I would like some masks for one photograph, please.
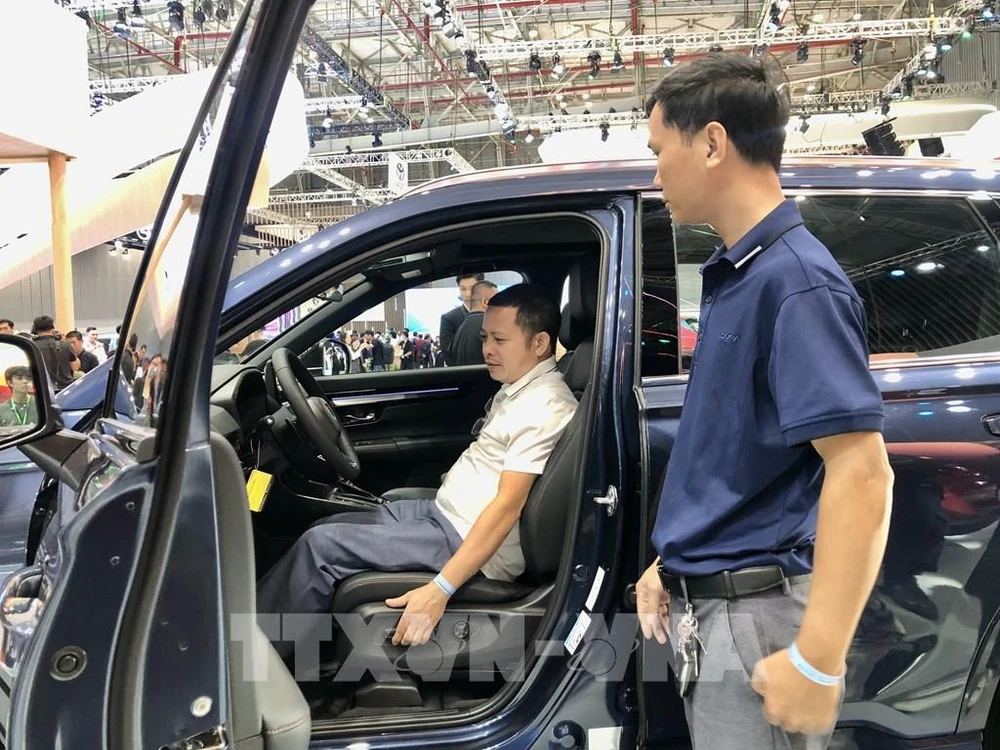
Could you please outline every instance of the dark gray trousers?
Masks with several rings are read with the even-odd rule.
[[[279,613],[329,613],[336,584],[354,574],[367,571],[439,571],[463,542],[460,535],[441,513],[432,498],[394,500],[370,510],[337,514],[307,530],[292,547],[257,584],[257,611],[262,614]]]
[[[791,592],[786,595],[780,588],[760,594],[732,599],[699,599],[692,602],[705,648],[701,656],[700,676],[685,702],[685,710],[694,750],[825,750],[831,737],[809,737],[799,734],[789,734],[767,723],[763,716],[762,699],[751,687],[751,677],[757,661],[789,646],[797,635],[804,613],[811,577],[804,576],[791,579]],[[670,636],[672,645],[676,644],[677,624],[685,612],[685,602],[672,597],[670,604]]]

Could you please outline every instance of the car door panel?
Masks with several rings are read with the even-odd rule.
[[[461,367],[340,375],[318,379],[353,441],[362,463],[361,485],[376,493],[400,486],[438,486],[441,477],[473,440],[471,430],[477,419],[484,414],[486,403],[500,386],[489,377],[485,367]]]

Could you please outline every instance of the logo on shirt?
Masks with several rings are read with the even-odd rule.
[[[740,335],[732,333],[723,332],[720,334],[720,338],[723,342],[731,344],[735,344],[740,343],[741,339]]]

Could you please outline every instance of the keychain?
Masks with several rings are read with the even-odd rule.
[[[677,646],[677,661],[679,668],[680,695],[685,698],[690,692],[699,675],[700,669],[700,655],[699,650],[704,651],[704,645],[699,632],[699,624],[687,594],[686,583],[681,577],[681,585],[686,605],[685,613],[680,619],[677,626],[678,641]]]

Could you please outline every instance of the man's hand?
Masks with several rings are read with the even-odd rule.
[[[788,732],[823,736],[833,730],[838,715],[843,685],[827,686],[816,684],[802,675],[791,662],[787,650],[782,650],[758,662],[755,666],[752,678],[752,688],[763,697],[763,713],[767,722],[780,727]]]
[[[430,583],[412,590],[400,597],[385,600],[386,605],[393,608],[406,607],[395,629],[392,641],[392,645],[418,645],[426,643],[443,615],[449,598],[435,583]]]
[[[636,585],[636,602],[639,624],[646,639],[653,637],[661,644],[666,644],[669,628],[669,595],[662,587],[657,568],[658,563],[654,562],[642,575]]]

